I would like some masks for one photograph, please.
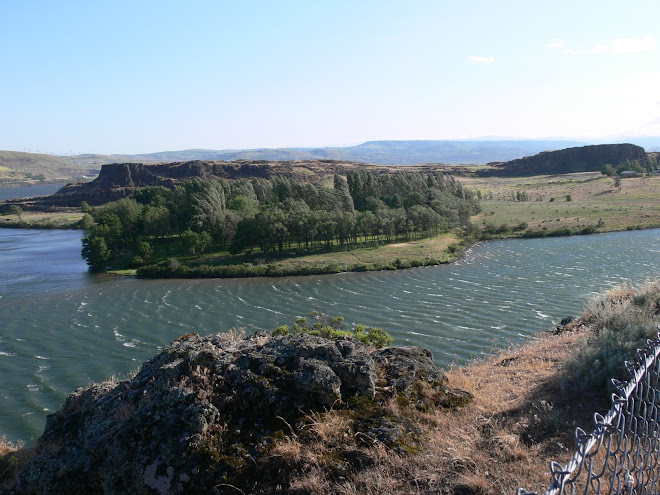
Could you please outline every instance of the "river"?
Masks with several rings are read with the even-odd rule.
[[[0,188],[0,201],[22,198],[49,195],[53,194],[67,184],[63,183],[57,183],[55,184],[41,184],[29,186],[13,187]]]
[[[526,339],[557,323],[562,317],[577,314],[591,295],[624,282],[636,282],[660,275],[660,229],[562,238],[496,241],[475,245],[462,260],[454,264],[406,270],[271,279],[197,280],[144,280],[89,274],[80,256],[80,231],[0,230],[0,435],[30,441],[41,434],[46,415],[56,410],[69,392],[88,383],[129,372],[179,335],[194,331],[204,334],[244,326],[249,332],[270,330],[279,324],[288,324],[312,310],[321,309],[333,315],[343,315],[347,321],[382,327],[394,335],[396,345],[417,344],[431,349],[439,366],[461,363]]]

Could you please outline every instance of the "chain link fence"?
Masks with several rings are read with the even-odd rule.
[[[643,495],[660,493],[660,358],[660,332],[657,340],[648,340],[646,349],[638,350],[636,363],[625,362],[631,377],[627,382],[612,380],[617,392],[612,395],[612,407],[606,415],[595,414],[595,430],[589,434],[580,428],[575,431],[577,450],[566,466],[551,461],[552,483],[542,495],[614,494]],[[538,495],[520,487],[516,495]]]

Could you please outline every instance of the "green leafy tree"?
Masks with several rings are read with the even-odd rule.
[[[110,258],[111,252],[102,236],[96,236],[91,235],[83,237],[82,246],[81,254],[88,264],[91,271],[98,272],[104,271]]]
[[[606,164],[602,167],[601,172],[602,175],[610,176],[610,177],[615,175],[616,173],[615,169],[614,168],[611,164]]]
[[[199,233],[188,229],[181,235],[182,244],[189,253],[194,254],[204,251],[210,245],[211,241],[211,236],[207,232],[203,232]]]
[[[148,236],[157,236],[162,238],[170,234],[170,212],[166,206],[148,206],[144,209],[143,216],[143,233]]]
[[[181,234],[181,241],[183,246],[185,250],[192,254],[196,254],[198,243],[198,233],[191,230],[192,229],[188,229]]]
[[[142,241],[138,243],[138,251],[139,255],[143,260],[148,261],[153,256],[154,250],[153,245],[146,241]]]
[[[253,217],[257,214],[259,207],[259,202],[246,196],[241,195],[234,198],[230,201],[229,209],[233,211],[237,214],[242,218],[248,218]]]
[[[124,238],[123,227],[120,219],[115,213],[103,212],[97,219],[97,225],[92,228],[91,235],[95,237],[103,237],[107,248],[116,254],[120,247]]]
[[[193,210],[194,208],[193,223],[197,231],[209,233],[214,240],[221,240],[225,214],[226,200],[222,182],[215,180],[204,181],[200,191],[194,194],[193,199]]]
[[[22,216],[23,211],[20,206],[13,204],[9,206],[8,210],[8,214],[12,215],[16,215],[18,218],[20,222],[22,219],[21,214]]]
[[[94,220],[92,216],[88,213],[84,213],[81,219],[78,223],[79,228],[86,231],[91,229],[94,225]]]

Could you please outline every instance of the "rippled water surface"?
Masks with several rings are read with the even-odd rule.
[[[204,333],[225,331],[233,327],[246,327],[248,331],[269,330],[319,308],[350,321],[383,327],[394,335],[398,344],[420,344],[432,350],[437,364],[459,363],[522,340],[557,323],[562,317],[578,313],[590,295],[626,281],[634,282],[660,275],[660,230],[653,230],[564,238],[496,241],[477,245],[459,263],[410,270],[269,279],[153,281],[88,274],[80,256],[80,233],[75,231],[41,231],[0,229],[0,432],[10,439],[38,437],[48,413],[55,411],[68,393],[80,386],[132,370],[177,336],[193,331]]]

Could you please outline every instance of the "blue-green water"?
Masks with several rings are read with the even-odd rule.
[[[563,317],[578,313],[591,295],[627,281],[636,282],[660,275],[660,229],[565,238],[495,241],[481,244],[470,249],[464,259],[454,264],[408,270],[269,279],[215,280],[141,280],[88,274],[80,255],[80,232],[0,229],[0,435],[28,441],[39,436],[47,416],[77,387],[134,369],[179,335],[194,331],[204,334],[244,326],[250,331],[269,330],[319,308],[352,321],[383,327],[395,336],[397,345],[414,344],[431,348],[438,364],[459,363],[523,340],[557,323]]]
[[[60,183],[58,184],[51,184],[27,186],[16,187],[0,188],[0,201],[30,197],[49,195],[53,194],[63,187],[65,183]]]

